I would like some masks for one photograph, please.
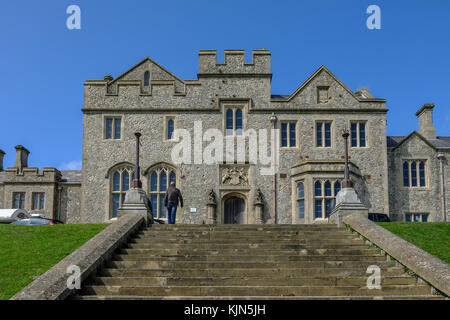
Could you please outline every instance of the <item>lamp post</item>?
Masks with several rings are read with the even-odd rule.
[[[344,139],[345,143],[345,162],[344,175],[344,179],[342,183],[342,187],[345,188],[352,188],[353,186],[353,184],[351,180],[350,179],[349,175],[348,156],[348,138],[350,134],[348,129],[349,128],[345,127],[342,135]]]
[[[139,158],[139,150],[141,133],[137,132],[135,133],[136,141],[136,156],[135,173],[135,177],[132,182],[132,187],[135,188],[142,188],[142,183],[140,179],[140,175]]]

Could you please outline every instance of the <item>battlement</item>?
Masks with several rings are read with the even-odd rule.
[[[21,170],[14,167],[6,169],[5,174],[5,183],[11,182],[18,183],[55,183],[61,179],[61,173],[58,169],[54,168],[44,168],[40,171],[38,168],[34,168],[28,167]]]
[[[265,49],[260,49],[256,50],[252,50],[252,63],[245,63],[245,50],[224,50],[224,63],[217,63],[217,50],[201,50],[199,53],[199,75],[214,74],[263,74],[270,75],[271,71],[271,52]]]

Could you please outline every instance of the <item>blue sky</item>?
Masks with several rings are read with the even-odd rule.
[[[377,0],[267,1],[259,0],[195,1],[92,0],[76,1],[57,0],[31,1],[16,0],[0,2],[0,32],[2,43],[0,53],[0,148],[6,152],[5,167],[14,166],[16,144],[22,144],[31,151],[30,166],[42,167],[77,168],[81,165],[82,151],[82,126],[83,84],[85,80],[102,79],[105,74],[117,76],[147,56],[153,59],[183,79],[195,79],[198,71],[198,51],[202,49],[217,49],[220,61],[224,49],[245,49],[250,60],[251,49],[266,48],[272,51],[272,94],[290,94],[320,66],[325,65],[353,91],[362,86],[368,87],[374,96],[387,99],[388,135],[406,135],[418,127],[415,112],[426,102],[435,103],[434,118],[438,135],[450,136],[450,58],[450,0],[416,0],[381,1]],[[77,4],[81,9],[81,30],[70,30],[66,28],[67,6]],[[366,27],[367,7],[373,3],[381,8],[381,30],[370,30]]]

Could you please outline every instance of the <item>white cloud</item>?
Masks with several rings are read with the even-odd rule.
[[[82,166],[82,161],[80,160],[73,160],[75,161],[66,162],[61,164],[59,167],[60,170],[81,170]]]

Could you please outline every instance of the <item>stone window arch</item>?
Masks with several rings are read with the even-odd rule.
[[[314,219],[324,219],[328,218],[332,211],[334,207],[335,202],[335,198],[337,194],[341,189],[341,182],[338,180],[334,181],[330,179],[324,180],[316,180],[314,183]]]
[[[124,163],[116,166],[109,170],[108,174],[110,181],[110,218],[117,218],[117,212],[118,208],[122,205],[125,198],[126,191],[128,191],[131,186],[135,174],[133,164]]]
[[[163,163],[165,164],[159,164],[148,169],[146,173],[148,179],[149,187],[148,185],[149,195],[152,205],[152,209],[154,218],[161,219],[167,219],[167,214],[166,209],[164,205],[164,200],[166,192],[171,181],[177,183],[177,175],[176,168],[170,165]]]

